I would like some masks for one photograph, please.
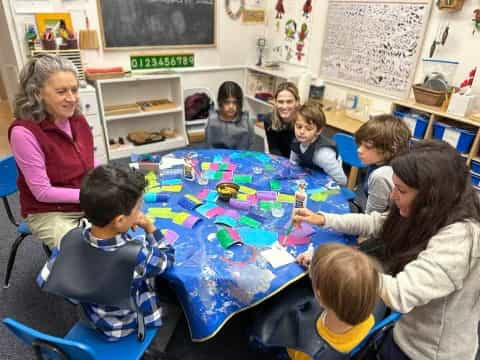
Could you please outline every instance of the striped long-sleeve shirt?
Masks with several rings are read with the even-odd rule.
[[[159,305],[155,291],[154,278],[162,273],[174,263],[174,249],[165,243],[161,231],[157,230],[152,234],[147,234],[144,241],[144,245],[138,255],[133,275],[132,294],[136,294],[136,302],[144,316],[146,326],[162,326],[162,310]],[[128,335],[137,330],[137,317],[136,312],[129,309],[124,309],[87,303],[81,303],[82,307],[87,317],[96,328],[110,340],[114,341]],[[127,242],[135,240],[126,233],[121,233],[110,239],[97,239],[91,233],[89,224],[83,230],[83,235],[91,246],[107,251],[113,251]],[[52,268],[60,249],[55,248],[49,260],[44,266],[37,278],[38,285],[42,288],[48,280]]]

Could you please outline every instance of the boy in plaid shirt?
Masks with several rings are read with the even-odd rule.
[[[106,336],[108,340],[115,341],[138,330],[140,335],[143,326],[162,326],[162,312],[155,289],[154,279],[174,264],[174,249],[163,241],[163,235],[141,211],[143,192],[146,184],[144,178],[141,174],[109,166],[99,166],[91,171],[84,180],[80,192],[80,204],[87,220],[79,227],[66,234],[38,276],[37,282],[44,290],[58,294],[79,302],[90,325]],[[146,235],[145,240],[128,236],[127,231],[138,226],[144,228]],[[106,299],[103,303],[97,299]]]

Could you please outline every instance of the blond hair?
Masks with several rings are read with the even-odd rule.
[[[328,243],[316,248],[309,270],[313,288],[323,306],[334,312],[341,321],[353,326],[365,321],[373,311],[379,295],[380,281],[379,264],[367,255],[352,247],[337,243]]]
[[[294,83],[290,82],[284,82],[279,84],[274,94],[274,98],[276,102],[279,93],[283,91],[287,91],[292,94],[296,101],[298,102],[300,101],[299,92],[297,87]],[[283,122],[278,114],[278,111],[275,106],[272,117],[272,129],[276,131],[284,130],[292,125],[290,124],[286,124]]]
[[[389,114],[383,114],[372,118],[358,129],[355,134],[355,139],[358,145],[364,142],[370,143],[374,148],[383,153],[384,162],[388,162],[400,153],[405,152],[408,148],[411,135],[410,129],[408,127],[403,121]]]

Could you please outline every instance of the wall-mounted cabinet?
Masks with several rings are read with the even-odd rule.
[[[99,99],[99,103],[106,140],[108,159],[115,159],[126,157],[133,153],[139,154],[157,152],[182,147],[188,144],[185,129],[181,75],[173,74],[160,75],[137,76],[115,79],[105,79],[95,81]]]

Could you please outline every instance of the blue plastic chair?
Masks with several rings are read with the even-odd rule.
[[[28,225],[25,221],[17,222],[14,217],[7,197],[17,192],[18,190],[16,180],[17,182],[18,172],[14,157],[10,155],[0,160],[0,197],[2,198],[7,215],[10,221],[16,228],[18,235],[11,247],[4,280],[4,288],[8,288],[12,269],[14,264],[18,247],[27,236],[32,235]],[[44,250],[49,257],[51,251],[44,245]]]
[[[360,359],[364,357],[360,356],[369,349],[373,349],[375,353],[378,351],[381,345],[381,341],[386,334],[390,329],[394,327],[395,323],[401,318],[401,313],[393,311],[386,317],[382,320],[375,324],[363,341],[354,348],[350,353],[350,357],[354,359]]]
[[[353,136],[343,133],[336,133],[333,137],[336,143],[338,152],[342,158],[343,162],[351,166],[351,169],[348,178],[347,187],[351,190],[353,190],[356,184],[358,173],[358,169],[368,166],[364,164],[359,160],[357,152],[357,145]]]
[[[159,328],[147,328],[143,342],[138,341],[136,332],[115,342],[106,341],[101,334],[79,322],[75,324],[64,338],[56,337],[48,335],[28,327],[10,318],[6,318],[2,321],[6,327],[26,344],[33,348],[37,360],[65,360],[69,359],[74,360],[136,360],[141,359],[143,355],[157,333]]]

